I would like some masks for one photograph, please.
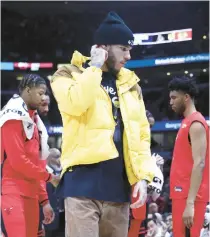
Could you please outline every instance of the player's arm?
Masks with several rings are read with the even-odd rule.
[[[43,211],[44,217],[43,223],[45,224],[49,224],[54,220],[55,216],[52,206],[51,206],[49,201],[47,192],[46,187],[46,183],[44,181],[40,181],[39,192],[39,202],[42,207]]]
[[[42,180],[40,180],[39,184],[39,188],[38,197],[40,205],[43,206],[48,203],[49,203],[48,192],[47,194],[46,186],[46,182]],[[41,160],[39,161],[40,165],[41,168],[45,169],[46,165],[46,160]]]
[[[5,123],[2,127],[2,137],[4,137],[4,148],[8,158],[8,161],[13,169],[17,172],[21,173],[26,179],[32,179],[48,181],[51,179],[51,175],[47,171],[32,163],[25,153],[24,144],[24,139],[22,134],[23,132],[22,122],[20,121],[14,120],[10,120]]]
[[[199,122],[193,122],[191,126],[189,132],[191,142],[193,163],[193,167],[191,175],[190,186],[189,192],[188,194],[187,203],[194,203],[197,194],[202,181],[203,173],[205,165],[205,159],[206,155],[207,143],[206,131],[203,125]]]
[[[49,203],[48,192],[47,194],[46,186],[46,182],[44,181],[40,181],[39,186],[39,202],[41,206],[43,206],[48,203]]]

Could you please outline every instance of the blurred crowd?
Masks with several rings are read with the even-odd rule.
[[[156,203],[152,203],[149,205],[148,224],[148,231],[146,237],[172,237],[173,235],[172,230],[173,232],[172,214],[169,212],[161,213],[157,204]]]
[[[86,56],[89,52],[93,41],[92,37],[94,32],[98,26],[97,22],[100,22],[101,17],[100,13],[96,12],[93,15],[88,12],[71,12],[67,15],[64,14],[60,15],[43,15],[37,13],[36,17],[34,16],[25,16],[2,7],[2,35],[1,39],[2,49],[2,61],[48,61],[65,62],[69,61],[72,54],[75,49],[79,50]],[[134,59],[158,57],[162,57],[170,55],[174,57],[174,52],[179,55],[194,53],[208,52],[209,44],[208,40],[203,40],[198,29],[197,32],[193,32],[193,40],[174,44],[148,45],[137,47],[132,51],[132,58]],[[208,33],[208,26],[203,34]],[[202,12],[198,13],[196,14],[202,14]]]
[[[149,206],[148,223],[148,229],[147,233],[145,237],[173,237],[173,228],[172,213],[170,212],[166,212],[162,213],[160,210],[159,206],[155,203],[151,203]],[[201,232],[199,237],[209,237],[210,235],[209,227],[210,219],[210,205],[207,205],[206,209],[205,218]]]
[[[25,61],[51,61],[68,60],[75,49],[81,50],[87,53],[90,47],[87,42],[91,42],[94,28],[90,26],[94,26],[95,19],[87,14],[80,14],[72,13],[67,16],[65,15],[60,16],[60,15],[53,16],[43,15],[35,17],[26,17],[16,12],[13,12],[3,8],[2,11],[2,18],[4,19],[2,22],[2,57],[3,61],[10,61],[14,60]],[[87,22],[88,19],[90,28],[86,28],[83,22]]]

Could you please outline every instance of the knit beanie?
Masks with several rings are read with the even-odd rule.
[[[128,45],[132,46],[134,41],[134,37],[132,32],[120,17],[114,12],[109,12],[107,16],[96,31],[94,37],[94,43],[98,45],[114,45],[118,44],[123,45]]]

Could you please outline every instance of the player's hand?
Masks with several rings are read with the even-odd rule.
[[[60,181],[60,177],[61,176],[52,174],[51,173],[52,177],[50,181],[54,187],[57,187]]]
[[[59,160],[59,159],[61,155],[60,151],[56,148],[52,148],[50,149],[49,150],[49,156],[47,158],[47,164],[49,165],[52,159],[53,160]]]
[[[107,59],[108,57],[108,53],[105,49],[105,46],[102,45],[102,46],[93,45],[91,49],[91,54],[90,52],[91,58],[91,65],[93,66],[97,66],[95,67],[101,68]]]
[[[187,203],[183,214],[183,221],[186,227],[189,229],[191,228],[193,224],[194,214],[194,204],[192,203]]]
[[[132,206],[129,206],[133,209],[138,208],[144,205],[147,199],[147,184],[146,180],[142,180],[138,182],[137,182],[135,186],[134,185],[133,196],[135,199],[138,195],[138,197],[137,201],[130,205]]]
[[[53,219],[54,221],[55,216],[54,212],[50,204],[48,203],[44,205],[43,208],[44,219],[43,222],[44,224],[48,224],[52,223]]]

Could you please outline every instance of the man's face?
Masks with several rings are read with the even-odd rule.
[[[28,91],[28,96],[29,104],[28,102],[29,109],[35,110],[38,109],[42,102],[45,96],[46,90],[47,88],[45,84],[42,84],[36,87],[28,88],[25,89]]]
[[[120,70],[126,63],[128,61],[131,59],[130,52],[130,50],[133,48],[129,46],[117,45],[109,45],[111,46],[107,46],[108,55],[108,59],[106,61],[106,65],[109,71],[115,74],[117,74]]]
[[[158,212],[158,207],[156,203],[151,203],[149,206],[149,213],[154,214]]]
[[[48,95],[45,95],[38,109],[40,114],[40,115],[44,116],[48,116],[47,115],[49,111],[49,109],[50,99]]]
[[[188,99],[189,96],[180,91],[171,91],[169,96],[170,98],[170,105],[173,111],[178,114],[180,115],[184,115],[183,114],[186,109],[186,103]]]

